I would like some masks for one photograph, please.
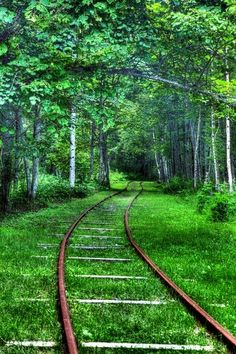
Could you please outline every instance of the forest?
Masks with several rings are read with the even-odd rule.
[[[1,154],[0,177],[0,202],[2,214],[20,205],[30,205],[39,199],[64,198],[86,194],[88,190],[99,186],[107,188],[110,184],[110,170],[123,173],[130,178],[153,180],[163,183],[173,191],[183,188],[198,189],[210,184],[213,192],[234,193],[236,134],[235,136],[236,75],[235,55],[236,49],[236,4],[234,0],[123,0],[118,2],[114,0],[101,1],[89,0],[33,0],[29,1],[13,0],[2,0],[0,8],[0,144]]]
[[[0,354],[71,354],[192,353],[236,354],[236,275],[235,270],[236,246],[236,0],[0,0],[0,295]]]

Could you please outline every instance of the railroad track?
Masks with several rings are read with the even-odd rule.
[[[134,202],[142,192],[142,187],[136,192],[137,184],[133,183],[129,187],[130,191],[123,191],[110,195],[83,212],[69,229],[62,242],[58,264],[58,289],[61,318],[65,338],[66,348],[69,354],[88,353],[102,351],[118,350],[126,353],[132,350],[139,352],[145,350],[146,354],[158,351],[168,353],[194,353],[203,352],[226,353],[225,347],[212,337],[194,320],[189,311],[204,325],[219,338],[223,340],[231,352],[236,353],[236,339],[179,288],[161,271],[134,241],[129,226],[129,212]],[[163,282],[178,296],[173,297],[162,284]],[[140,258],[146,262],[151,270],[147,268]],[[177,297],[184,303],[185,307],[178,301]],[[162,280],[157,280],[156,275]],[[124,231],[125,226],[126,238]]]

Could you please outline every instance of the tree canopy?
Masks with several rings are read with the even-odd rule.
[[[1,202],[3,211],[9,209],[11,194],[23,189],[28,199],[36,199],[40,175],[51,174],[67,181],[72,169],[75,177],[71,185],[72,189],[85,181],[92,180],[109,187],[109,168],[166,181],[175,176],[185,179],[192,179],[194,187],[212,180],[217,190],[221,182],[228,181],[229,191],[233,191],[234,165],[235,125],[234,121],[236,101],[235,53],[236,49],[236,5],[234,0],[199,1],[195,0],[148,0],[96,1],[48,0],[16,1],[2,0],[0,8],[0,89]]]

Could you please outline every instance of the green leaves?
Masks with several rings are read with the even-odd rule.
[[[14,129],[4,126],[0,127],[0,132],[3,133],[7,133],[12,136],[16,133],[15,132]]]
[[[32,106],[35,106],[36,105],[38,100],[36,96],[33,96],[29,97],[30,102]]]
[[[236,1],[234,0],[226,0],[226,2],[228,6],[227,10],[229,14],[236,15]]]
[[[0,23],[9,24],[13,22],[15,15],[15,13],[9,10],[5,7],[0,7]]]
[[[7,53],[8,49],[7,45],[5,43],[1,43],[0,46],[0,56],[1,56]]]

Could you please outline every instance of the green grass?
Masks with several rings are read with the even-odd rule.
[[[139,182],[132,182],[128,191],[106,202],[87,216],[80,227],[95,228],[91,230],[76,229],[70,245],[103,245],[122,244],[123,248],[110,250],[84,250],[68,247],[67,256],[119,257],[132,259],[130,263],[98,263],[66,259],[66,274],[67,290],[76,337],[82,341],[111,341],[214,345],[215,349],[214,353],[225,353],[225,348],[208,336],[203,328],[199,328],[194,319],[179,302],[173,299],[159,280],[155,278],[145,263],[140,260],[129,244],[124,233],[123,220],[124,211],[140,187]],[[1,313],[0,332],[0,353],[9,354],[33,354],[37,353],[58,354],[62,352],[61,341],[61,331],[57,315],[57,290],[56,265],[61,237],[51,236],[56,233],[64,233],[75,218],[86,208],[111,193],[107,191],[79,200],[75,200],[38,211],[10,217],[3,222],[0,229],[1,236],[0,241],[1,252],[0,267],[0,309]],[[160,194],[157,185],[150,183],[144,183],[146,192],[136,201],[131,212],[131,223],[135,237],[146,250],[174,279],[181,286],[198,300],[209,305],[209,299],[227,304],[225,308],[211,308],[222,322],[222,313],[229,313],[226,317],[228,328],[235,323],[234,311],[229,311],[228,305],[235,304],[235,296],[233,292],[235,272],[231,263],[235,256],[232,244],[235,240],[234,224],[213,224],[205,220],[204,216],[196,214],[192,200]],[[86,298],[146,300],[164,300],[168,304],[155,306],[121,305],[103,305],[79,304],[75,299]],[[53,349],[42,349],[7,347],[3,344],[10,340],[32,340],[55,341],[58,346]],[[146,276],[146,280],[128,280],[93,279],[78,278],[79,274]],[[130,350],[105,350],[81,349],[81,353],[124,353],[138,352]],[[105,235],[121,237],[115,241],[111,239],[91,239],[80,237],[86,235]],[[115,189],[123,189],[126,184],[125,179],[121,181],[119,177],[113,185]],[[116,230],[96,230],[96,221],[112,223],[99,228],[112,228]],[[53,248],[42,248],[37,246],[41,243],[56,244]],[[47,301],[27,301],[28,298],[39,299],[47,299]],[[149,354],[156,351],[138,351]],[[50,256],[46,259],[33,256]],[[206,241],[212,239],[211,246]],[[159,351],[165,354],[169,351]],[[218,271],[213,274],[212,269]],[[63,223],[67,219],[68,224]],[[228,243],[225,242],[228,235]]]
[[[236,335],[236,313],[235,309],[236,299],[236,290],[235,286],[236,280],[235,262],[236,256],[236,244],[235,223],[228,224],[214,223],[210,221],[203,215],[197,214],[195,197],[191,196],[186,198],[161,194],[150,190],[150,184],[144,183],[144,192],[139,198],[131,211],[130,221],[135,239],[158,265],[185,291],[226,328]]]
[[[61,329],[58,321],[57,304],[57,287],[56,268],[59,246],[61,239],[52,235],[59,232],[64,233],[70,224],[58,224],[63,220],[67,220],[71,223],[80,213],[83,209],[89,206],[95,202],[110,194],[110,192],[100,192],[93,196],[79,200],[75,200],[59,205],[54,204],[49,208],[41,210],[37,212],[29,212],[22,215],[9,217],[5,219],[0,228],[0,246],[1,250],[0,267],[0,311],[1,315],[0,328],[0,353],[56,353],[60,353],[61,349],[46,349],[42,350],[29,348],[10,348],[4,347],[5,341],[18,340],[16,341],[31,340],[55,341],[60,348],[61,342]],[[56,247],[45,249],[38,247],[38,243],[55,243]],[[33,258],[40,255],[47,255],[51,257],[47,259]],[[37,301],[28,301],[29,298],[34,299],[47,299],[47,302]]]
[[[112,209],[116,212],[105,219],[110,221],[117,230],[106,231],[107,234],[124,238],[119,242],[125,243],[126,247],[118,250],[96,250],[86,251],[69,247],[68,256],[112,257],[129,258],[133,261],[129,263],[106,263],[72,260],[67,260],[67,273],[68,295],[72,317],[74,330],[79,341],[96,341],[152,343],[199,344],[205,345],[213,343],[215,347],[215,353],[226,353],[225,349],[208,336],[202,327],[198,332],[196,321],[177,300],[172,298],[164,286],[138,257],[127,241],[122,223],[124,211],[136,193],[135,189],[140,187],[140,183],[131,183],[129,191],[108,201],[90,214],[80,226],[87,225],[95,220],[104,220],[104,214],[100,211],[107,209]],[[167,303],[155,306],[118,304],[114,305],[108,304],[83,304],[76,302],[76,299],[119,299],[142,300],[163,300]],[[130,280],[90,279],[78,278],[79,274],[113,275],[146,276],[146,280]],[[102,241],[83,239],[84,230],[76,230],[70,244],[95,244],[110,244],[106,240]],[[126,353],[132,351],[122,350],[102,350],[82,349],[82,353],[112,353]],[[98,231],[90,229],[89,234],[100,235]],[[149,190],[157,189],[150,183]],[[147,350],[146,353],[150,354],[152,351]],[[172,351],[165,351],[165,353],[172,353]]]

